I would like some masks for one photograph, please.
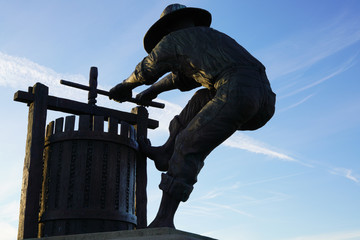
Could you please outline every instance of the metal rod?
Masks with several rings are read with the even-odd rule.
[[[159,108],[164,108],[165,106],[165,104],[157,102],[151,101],[140,101],[135,98],[130,98],[130,99],[126,101],[131,102],[139,105],[148,106]],[[90,91],[90,87],[88,86],[72,82],[65,80],[60,80],[60,83],[64,85],[80,89],[88,91]],[[99,89],[95,89],[97,93],[102,95],[109,96],[109,92],[104,90]]]

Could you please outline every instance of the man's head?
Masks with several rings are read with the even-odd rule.
[[[153,24],[146,34],[144,38],[144,48],[149,54],[152,50],[163,37],[172,32],[181,29],[196,26],[210,26],[211,22],[211,14],[207,11],[203,9],[197,8],[189,8],[184,5],[178,4],[171,4],[165,8],[161,15],[159,20]]]

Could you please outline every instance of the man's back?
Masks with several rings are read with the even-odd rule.
[[[195,68],[210,72],[214,71],[215,72],[220,71],[232,65],[245,66],[261,66],[263,65],[243,47],[233,39],[227,35],[214,29],[207,27],[193,27],[176,31],[169,34],[172,39],[171,40],[176,47],[176,52],[179,57],[187,58]]]

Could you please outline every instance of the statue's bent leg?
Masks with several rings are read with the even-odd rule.
[[[162,175],[162,179],[159,186],[163,191],[163,196],[157,216],[149,227],[174,227],[173,220],[176,210],[180,202],[188,199],[194,185],[197,181],[197,177],[204,164],[204,160],[211,151],[233,134],[236,130],[243,129],[242,126],[254,118],[259,112],[265,102],[266,90],[264,86],[260,84],[257,86],[244,86],[241,77],[253,77],[253,74],[244,74],[236,72],[233,79],[222,79],[222,84],[218,86],[215,97],[210,101],[193,117],[184,130],[179,133],[175,140],[174,152],[169,162],[169,168],[167,173]]]
[[[202,89],[197,91],[179,115],[175,116],[169,125],[169,137],[164,145],[157,147],[153,147],[142,139],[139,141],[140,147],[147,157],[154,160],[156,168],[161,171],[168,171],[168,163],[173,153],[174,149],[175,140],[178,133],[182,131],[194,117],[214,96],[216,92],[206,89]]]
[[[163,191],[167,191],[173,197],[181,201],[186,201],[191,193],[192,187],[197,181],[197,177],[204,164],[204,160],[210,152],[233,134],[236,130],[240,129],[242,124],[247,122],[258,112],[262,104],[264,92],[264,88],[246,87],[242,87],[236,80],[232,82],[228,82],[219,88],[214,98],[206,104],[202,110],[193,118],[184,130],[179,133],[176,139],[174,152],[170,160],[168,172],[166,173],[167,177],[163,177],[160,187]]]

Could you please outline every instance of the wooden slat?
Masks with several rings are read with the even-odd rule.
[[[110,133],[117,134],[118,130],[118,120],[112,117],[109,117],[108,120],[108,132]]]
[[[137,124],[137,118],[136,114],[129,113],[107,108],[104,107],[94,106],[84,103],[62,98],[52,96],[48,96],[48,109],[50,110],[61,111],[67,113],[79,115],[85,114],[86,115],[95,115],[107,117],[114,117],[121,120],[125,121],[131,124]],[[30,103],[34,101],[34,94],[22,91],[17,91],[14,96],[14,100],[19,102]],[[158,127],[158,121],[150,119],[148,119],[147,128],[154,129]]]
[[[119,202],[119,209],[121,210],[125,210],[127,206],[127,200],[125,194],[127,190],[127,171],[126,173],[127,165],[127,160],[129,156],[129,149],[125,146],[121,145],[123,146],[120,146],[119,151],[117,155],[120,165],[120,169],[119,167],[120,172],[119,177],[120,175],[119,182],[120,182],[119,189],[119,193],[124,195],[120,195]]]
[[[75,116],[67,116],[65,122],[65,132],[67,132],[74,131],[75,123]]]
[[[130,125],[127,123],[123,121],[121,122],[121,126],[120,135],[122,136],[126,136],[124,137],[129,138],[130,132]]]
[[[59,133],[63,131],[63,128],[64,118],[58,118],[57,120],[56,118],[55,125],[55,133]]]
[[[103,132],[104,128],[104,117],[100,116],[93,116],[93,131],[102,132]]]
[[[129,138],[136,140],[136,132],[134,127],[130,127],[129,132]]]
[[[54,131],[54,121],[52,121],[47,125],[46,130],[46,137],[48,137],[52,135],[53,135]]]
[[[92,127],[91,124],[90,116],[88,115],[80,115],[79,122],[79,131],[87,131],[91,130]]]

